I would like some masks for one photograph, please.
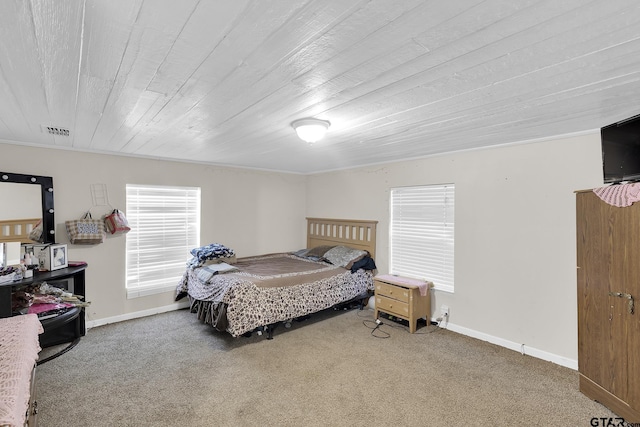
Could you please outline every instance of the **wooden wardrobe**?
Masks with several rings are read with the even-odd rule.
[[[615,207],[602,200],[591,190],[576,192],[577,224],[577,280],[578,302],[578,344],[579,386],[582,393],[606,406],[629,422],[640,423],[640,201],[628,207]]]

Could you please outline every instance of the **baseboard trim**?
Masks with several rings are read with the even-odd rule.
[[[522,344],[510,341],[471,329],[450,323],[442,324],[445,328],[454,332],[504,347],[521,353],[521,354],[530,356],[557,364],[578,371],[578,361],[564,357]]]
[[[94,320],[87,320],[86,325],[87,329],[91,329],[91,328],[119,322],[148,316],[177,310],[189,307],[189,301],[183,301],[165,306],[157,307],[154,308],[136,312],[128,313],[121,315],[105,318]]]

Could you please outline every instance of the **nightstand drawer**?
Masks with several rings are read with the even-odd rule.
[[[403,301],[408,303],[410,298],[410,290],[408,289],[378,281],[375,281],[375,289],[376,295],[383,295],[396,300]]]
[[[405,317],[409,317],[409,304],[393,299],[378,295],[376,295],[375,298],[376,309],[385,312],[394,314]]]

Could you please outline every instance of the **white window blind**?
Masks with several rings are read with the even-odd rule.
[[[391,274],[432,281],[437,289],[453,292],[454,288],[454,199],[455,188],[454,184],[396,188],[391,190],[390,263]]]
[[[200,188],[195,188],[133,185],[127,184],[126,189],[126,214],[131,230],[126,235],[126,285],[128,298],[143,296],[175,289],[186,268],[186,263],[190,257],[190,250],[199,246],[200,224]]]

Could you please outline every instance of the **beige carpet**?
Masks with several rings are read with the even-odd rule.
[[[99,426],[423,426],[548,426],[565,425],[588,426],[592,417],[612,417],[616,415],[578,392],[578,372],[432,326],[420,328],[413,336],[404,327],[385,325],[373,332],[388,339],[372,336],[372,311],[329,311],[315,315],[311,320],[293,324],[291,329],[278,328],[272,341],[262,337],[232,338],[198,322],[194,314],[182,310],[91,329],[74,350],[37,368],[37,395],[40,427]],[[42,358],[55,349],[45,349]]]

